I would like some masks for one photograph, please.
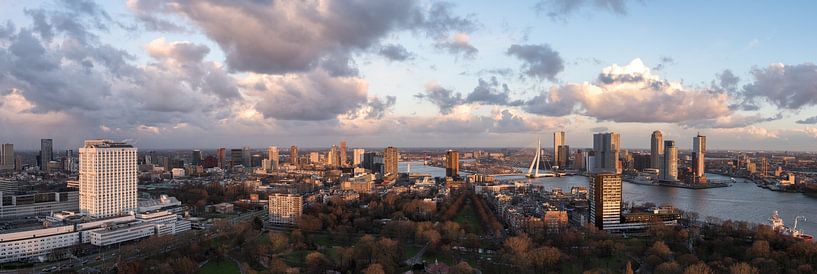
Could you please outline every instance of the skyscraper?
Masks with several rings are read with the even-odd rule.
[[[294,146],[294,145],[290,147],[290,162],[291,164],[296,166],[299,164],[298,160],[299,156],[298,154],[298,150],[297,146]]]
[[[339,162],[338,165],[342,166],[346,166],[348,162],[347,153],[347,146],[346,141],[341,141],[340,144],[339,158]]]
[[[396,176],[398,173],[398,169],[399,151],[397,148],[389,146],[384,151],[384,174],[390,174]]]
[[[243,150],[241,149],[231,149],[230,154],[231,158],[231,166],[242,165],[244,165],[243,154]]]
[[[80,211],[94,217],[107,217],[120,215],[137,209],[137,149],[129,144],[107,140],[86,140],[83,147],[79,149],[80,169],[79,183]]]
[[[40,162],[39,161],[40,169],[40,170],[45,171],[47,170],[48,163],[53,160],[53,140],[51,139],[41,139]]]
[[[252,155],[251,149],[250,148],[245,146],[245,147],[242,148],[242,164],[246,167],[251,167],[252,165],[251,161],[252,161],[251,155]]]
[[[275,146],[269,146],[267,151],[268,153],[268,160],[269,160],[273,170],[278,169],[279,165],[279,151],[277,147]]]
[[[219,168],[224,169],[225,165],[226,157],[226,148],[219,148],[217,151],[217,155],[216,157],[218,162],[217,165]]]
[[[589,201],[589,217],[590,223],[594,225],[599,229],[607,229],[611,225],[615,225],[620,224],[621,220],[622,186],[621,174],[605,173],[598,173],[593,175],[589,179],[590,183],[588,197]]]
[[[318,152],[310,152],[309,157],[309,162],[312,164],[316,164],[318,163],[320,159],[319,154]]]
[[[565,132],[563,131],[558,131],[553,133],[553,146],[554,150],[553,153],[554,157],[553,158],[555,164],[562,168],[561,164],[559,164],[560,154],[559,147],[563,145],[564,145],[565,139]]]
[[[570,154],[570,149],[568,145],[559,145],[558,150],[557,148],[558,153],[558,157],[554,159],[557,161],[556,162],[560,169],[565,169],[569,166],[568,165]]]
[[[446,172],[446,177],[450,177],[455,178],[459,176],[459,155],[458,151],[454,150],[448,150],[446,153],[446,160],[445,164]]]
[[[340,157],[338,153],[338,149],[337,145],[332,145],[327,155],[326,163],[330,166],[338,166],[339,164]]]
[[[676,145],[675,147],[675,142],[671,140],[666,140],[668,141],[664,141],[664,145],[663,170],[661,170],[661,176],[662,180],[667,181],[677,181],[678,175],[678,167],[677,169],[678,161],[678,153]]]
[[[704,161],[706,150],[706,137],[699,134],[693,138],[693,171],[696,178],[700,178],[704,176],[705,170],[705,165]]]
[[[362,164],[363,160],[363,157],[365,153],[365,150],[361,148],[355,148],[357,149],[353,149],[353,165],[354,167],[358,167]]]
[[[201,150],[193,150],[192,155],[191,164],[194,166],[200,166],[203,159]]]
[[[662,159],[664,153],[663,144],[663,133],[659,130],[657,130],[652,133],[651,142],[650,167],[656,169],[661,169]]]
[[[0,170],[11,170],[15,168],[15,158],[13,144],[3,144],[0,147]]]
[[[760,176],[768,176],[769,166],[768,160],[766,157],[762,157],[761,159],[760,157],[760,171],[759,169]]]
[[[619,161],[620,137],[618,133],[612,132],[608,133],[598,133],[594,134],[594,163],[593,168],[594,172],[606,172],[620,174],[622,170]]]

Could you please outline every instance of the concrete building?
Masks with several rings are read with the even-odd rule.
[[[661,180],[666,181],[678,181],[678,153],[676,145],[675,147],[675,142],[671,140],[666,140],[668,141],[664,141],[664,147],[663,168],[660,173]]]
[[[293,145],[293,146],[290,147],[290,164],[295,165],[293,166],[298,166],[299,162],[299,158],[298,147]]]
[[[38,229],[34,229],[0,234],[0,263],[12,262],[40,256],[45,256],[55,249],[64,248],[76,245],[80,243],[80,234],[76,231],[73,225],[62,226]]]
[[[558,157],[554,158],[557,166],[561,169],[567,169],[569,165],[570,149],[568,145],[559,145],[559,146],[557,150],[558,152],[559,150]]]
[[[234,166],[239,165],[243,165],[244,163],[243,157],[243,153],[242,149],[231,149],[230,152],[231,167]]]
[[[186,173],[184,168],[175,168],[171,169],[172,178],[181,178],[186,176]]]
[[[618,133],[613,132],[609,133],[598,133],[594,134],[594,163],[593,168],[594,172],[605,172],[621,174],[622,168],[619,161],[620,137]]]
[[[86,140],[83,148],[79,148],[80,168],[79,178],[80,186],[79,194],[80,198],[80,211],[94,217],[101,218],[120,215],[137,209],[137,149],[129,144],[107,140]]]
[[[312,164],[316,164],[320,162],[320,156],[318,152],[310,152],[309,157],[309,162]]]
[[[344,167],[348,165],[347,150],[347,145],[346,141],[342,141],[340,142],[339,153],[339,165]]]
[[[657,169],[662,169],[663,157],[664,152],[663,141],[663,133],[659,130],[657,130],[652,133],[651,138],[651,145],[650,164],[650,168]]]
[[[267,150],[268,156],[271,166],[271,170],[277,170],[279,166],[279,163],[280,157],[278,148],[275,146],[269,146]]]
[[[68,192],[55,192],[27,194],[16,195],[11,193],[0,192],[0,219],[8,219],[29,217],[42,216],[47,216],[54,212],[67,211],[79,211],[79,193],[76,191],[70,191]]]
[[[705,169],[705,164],[706,142],[706,137],[699,134],[693,138],[693,153],[692,157],[693,163],[693,172],[696,178],[700,178],[704,177]]]
[[[195,166],[201,165],[203,160],[203,158],[201,150],[193,150],[191,157],[191,164]]]
[[[365,151],[364,149],[360,148],[355,148],[357,149],[353,149],[353,163],[352,161],[353,167],[358,167],[362,164]]]
[[[560,154],[559,147],[565,144],[565,132],[563,131],[558,131],[553,133],[553,149],[554,149],[553,153],[554,157],[553,158],[556,165],[563,168],[563,166],[559,164]]]
[[[41,171],[47,171],[48,163],[53,160],[53,139],[41,139],[41,147],[39,156],[40,156],[39,166]]]
[[[454,178],[459,177],[459,155],[458,151],[454,150],[448,150],[446,153],[446,159],[445,163],[446,177],[450,177]]]
[[[292,194],[271,194],[268,199],[269,205],[269,221],[274,224],[283,225],[295,225],[298,219],[302,215],[303,209],[303,196]]]
[[[397,148],[389,146],[384,151],[384,174],[390,174],[395,177],[398,173],[399,150]]]
[[[591,224],[602,230],[621,223],[622,187],[622,180],[620,174],[608,173],[598,173],[589,178],[590,184],[588,193],[589,211],[589,219]]]
[[[0,170],[13,170],[15,167],[15,157],[13,144],[2,144],[0,147]]]

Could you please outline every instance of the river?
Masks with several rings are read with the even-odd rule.
[[[798,193],[776,192],[758,187],[754,184],[736,177],[736,183],[729,187],[705,189],[690,189],[656,186],[640,185],[623,182],[623,198],[625,202],[643,203],[650,202],[658,205],[669,204],[686,211],[693,211],[700,214],[700,220],[705,220],[706,216],[766,224],[773,211],[777,209],[787,226],[793,226],[795,216],[805,216],[808,221],[800,221],[798,227],[808,234],[817,235],[817,199]],[[543,185],[547,188],[559,187],[568,192],[572,186],[588,186],[587,178],[582,176],[553,177],[530,179],[520,176],[499,176],[499,180],[527,180],[534,184]],[[427,173],[437,177],[445,177],[445,169],[436,167],[425,166],[420,162],[411,162],[411,173]],[[706,174],[711,179],[728,179],[728,177],[714,174]],[[399,166],[400,172],[406,172],[406,163],[401,162]]]

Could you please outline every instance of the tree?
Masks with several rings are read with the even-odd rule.
[[[658,256],[664,259],[669,259],[670,249],[663,241],[656,241],[653,245],[648,251],[649,254]]]
[[[655,269],[654,273],[659,274],[676,274],[680,272],[681,268],[679,264],[675,262],[666,262],[659,264]]]
[[[175,273],[193,274],[198,272],[198,264],[186,256],[181,258],[176,259],[172,264],[172,268],[173,268]]]
[[[764,240],[757,240],[753,242],[752,246],[749,250],[749,254],[748,255],[753,258],[762,257],[768,257],[770,253],[770,247],[768,241]]]
[[[628,274],[634,274],[634,272],[632,268],[631,262],[629,260],[626,265],[625,272],[623,273]]]
[[[279,232],[270,232],[269,235],[269,239],[272,246],[272,252],[275,253],[279,253],[285,251],[289,244],[289,238],[286,234]]]
[[[747,263],[743,262],[732,265],[729,269],[729,273],[732,274],[758,274],[759,272],[758,270]]]
[[[365,274],[385,274],[385,272],[383,269],[382,265],[378,264],[379,263],[376,263],[369,265],[367,268],[362,271]]]
[[[306,263],[308,266],[308,273],[325,273],[330,267],[330,262],[325,255],[319,252],[310,252],[306,257]]]
[[[562,257],[562,252],[558,249],[553,247],[545,246],[531,251],[529,256],[533,262],[536,267],[542,271],[539,272],[545,272],[544,270],[551,268],[557,265]]]
[[[704,263],[697,263],[686,268],[683,274],[713,274],[713,272],[709,266],[708,266]]]
[[[471,274],[475,272],[473,268],[465,261],[461,261],[461,262],[450,268],[449,271],[450,274]]]

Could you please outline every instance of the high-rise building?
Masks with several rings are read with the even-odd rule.
[[[398,175],[398,169],[399,151],[397,148],[389,146],[384,151],[384,174],[390,174],[394,176]]]
[[[365,150],[361,148],[355,148],[357,149],[353,149],[353,165],[354,167],[358,167],[362,164],[363,160],[363,155],[364,157]]]
[[[459,176],[459,155],[458,151],[454,150],[448,150],[446,153],[445,170],[446,168],[446,177],[450,177],[455,178]]]
[[[291,164],[296,166],[299,164],[298,159],[299,159],[298,150],[297,146],[294,146],[294,145],[290,147],[290,162]]]
[[[219,148],[216,154],[217,154],[216,158],[218,163],[217,164],[218,167],[222,169],[226,168],[225,167],[226,155],[226,148]]]
[[[312,164],[316,164],[320,162],[320,156],[318,152],[310,152],[309,157],[309,162]]]
[[[242,164],[246,167],[251,167],[252,165],[251,160],[252,162],[252,152],[250,148],[245,146],[245,147],[242,148]]]
[[[678,153],[677,148],[673,140],[665,140],[664,143],[664,154],[661,175],[662,180],[667,181],[678,181]]]
[[[586,156],[584,152],[580,149],[578,149],[574,155],[574,162],[573,169],[577,170],[582,171],[587,169],[586,162]]]
[[[568,164],[570,155],[570,149],[568,145],[559,145],[558,150],[557,148],[558,153],[558,157],[556,159],[555,157],[556,163],[560,169],[564,169],[568,168]]]
[[[559,164],[560,154],[559,147],[565,144],[565,132],[563,131],[558,131],[553,133],[553,150],[554,148],[553,155],[554,155],[553,159],[555,164],[559,166],[560,168],[564,168]]]
[[[279,165],[279,161],[280,157],[278,148],[275,146],[269,146],[267,150],[268,154],[268,161],[269,159],[271,165],[271,169],[274,170],[278,169]]]
[[[79,179],[80,211],[94,217],[107,217],[120,215],[137,209],[137,149],[129,144],[107,140],[86,140],[83,147],[79,149],[80,166]]]
[[[14,151],[13,144],[3,144],[0,147],[0,170],[10,170],[14,169],[15,165],[15,156]]]
[[[656,169],[661,169],[661,166],[664,152],[663,143],[663,133],[659,130],[657,130],[652,133],[651,138],[651,146],[650,163],[650,167]]]
[[[341,141],[340,144],[339,158],[339,162],[338,165],[343,166],[347,166],[348,161],[347,154],[347,146],[346,141]]]
[[[622,190],[622,179],[620,174],[608,173],[599,173],[592,175],[589,179],[590,183],[588,193],[589,201],[589,217],[590,223],[594,225],[599,229],[609,229],[611,225],[615,225],[620,224],[621,220]]]
[[[272,223],[282,225],[295,225],[298,219],[302,215],[303,209],[303,197],[295,194],[272,194],[268,196],[269,220]]]
[[[614,132],[608,133],[598,133],[594,134],[594,163],[593,168],[594,172],[606,172],[620,174],[622,170],[619,160],[620,138],[619,134]]]
[[[47,171],[48,163],[53,160],[53,139],[41,139],[40,159],[39,166],[40,164],[40,170]]]
[[[201,150],[193,150],[192,155],[191,163],[193,166],[197,166],[201,165],[203,159]]]
[[[693,170],[695,177],[700,178],[704,176],[705,170],[705,164],[706,142],[706,137],[699,134],[693,138],[693,156],[692,154],[693,162]]]
[[[761,159],[760,157],[760,166],[759,175],[762,176],[768,176],[769,166],[768,160],[766,157],[762,157]]]
[[[337,145],[332,145],[327,155],[327,159],[326,160],[328,165],[331,166],[338,166],[340,161],[340,158],[338,149]]]
[[[243,153],[242,149],[231,149],[230,154],[231,158],[231,166],[242,165],[244,165]]]

